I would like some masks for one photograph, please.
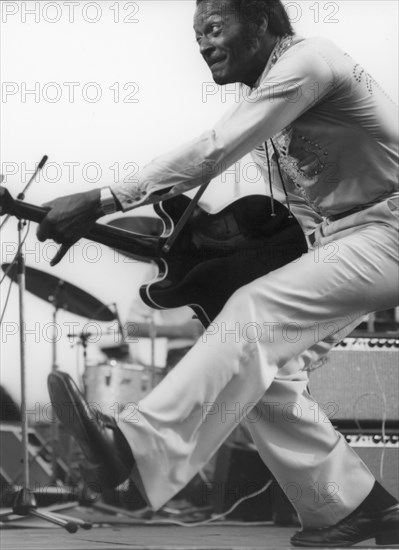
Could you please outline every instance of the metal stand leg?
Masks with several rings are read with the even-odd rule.
[[[22,487],[16,494],[12,510],[0,514],[0,518],[3,519],[13,515],[38,517],[47,521],[65,528],[68,532],[72,533],[76,532],[79,526],[83,528],[91,528],[91,524],[82,520],[66,517],[58,516],[52,513],[37,510],[37,505],[35,495],[29,488],[29,457],[28,434],[28,422],[26,402],[26,373],[25,350],[25,328],[24,305],[25,277],[25,269],[24,256],[22,250],[22,233],[25,222],[19,219],[18,226],[18,243],[19,243],[17,260],[18,272],[19,302],[20,356],[21,386],[22,432],[22,445],[23,455],[22,459],[23,467],[23,474]]]

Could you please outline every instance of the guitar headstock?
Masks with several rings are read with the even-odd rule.
[[[7,189],[3,187],[0,187],[0,216],[7,214],[12,214],[13,212],[13,207],[15,203],[15,201]]]

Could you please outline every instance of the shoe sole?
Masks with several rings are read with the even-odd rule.
[[[76,401],[74,394],[79,389],[74,387],[73,383],[70,378],[64,377],[62,373],[51,373],[48,378],[48,389],[55,414],[67,432],[77,440],[86,459],[93,464],[99,464],[97,457],[93,453],[90,446],[87,442],[88,440],[95,445],[90,436],[85,425],[82,421],[82,415],[88,418],[92,414],[90,410],[83,406],[82,403]]]
[[[394,530],[378,533],[375,537],[375,541],[377,545],[399,545],[399,529],[397,528]]]
[[[84,455],[90,466],[88,470],[91,472],[90,478],[90,482],[95,482],[105,487],[109,488],[116,487],[128,477],[128,472],[123,480],[115,476],[116,471],[120,471],[120,467],[116,464],[115,456],[110,455],[109,449],[102,444],[101,438],[97,439],[92,437],[87,428],[86,423],[97,421],[90,408],[86,405],[83,397],[72,379],[65,373],[59,372],[49,374],[48,381],[48,389],[55,414],[64,427],[66,432],[76,439]],[[80,395],[82,400],[78,402],[75,397],[76,392]],[[93,454],[92,447],[98,450],[97,454]],[[101,461],[98,460],[98,456],[102,457]]]
[[[352,546],[364,541],[375,539],[375,543],[380,546],[393,546],[391,545],[399,546],[399,534],[397,530],[391,531],[383,532],[353,541],[354,540],[335,542],[330,544],[322,541],[317,542],[295,541],[291,541],[291,545],[295,547],[304,547],[327,548],[343,548]]]

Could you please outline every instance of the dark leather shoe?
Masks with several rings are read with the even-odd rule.
[[[128,478],[135,462],[131,449],[116,422],[113,418],[103,414],[88,405],[72,378],[65,372],[57,371],[48,375],[48,389],[55,414],[63,425],[66,431],[75,438],[88,462],[81,470],[86,476],[86,481],[97,483],[106,488],[112,488],[119,485]]]
[[[365,540],[374,538],[377,545],[395,545],[399,544],[399,503],[393,506],[377,512],[369,512],[360,510],[351,514],[335,525],[315,530],[305,530],[297,532],[291,539],[291,545],[299,547],[348,547]]]

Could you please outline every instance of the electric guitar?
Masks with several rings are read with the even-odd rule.
[[[262,195],[252,195],[240,198],[218,212],[210,214],[198,205],[168,252],[165,245],[175,226],[191,201],[186,196],[181,195],[155,205],[154,209],[163,222],[164,230],[161,236],[142,235],[98,223],[83,237],[127,253],[140,261],[155,261],[159,269],[158,277],[140,288],[141,299],[149,306],[156,309],[172,308],[189,305],[206,328],[221,310],[228,299],[238,288],[296,259],[308,250],[303,232],[295,218],[289,216],[289,211],[281,204],[274,200],[274,215],[270,198]],[[7,214],[35,222],[40,223],[47,213],[47,209],[13,199],[6,188],[0,187],[0,215]]]

